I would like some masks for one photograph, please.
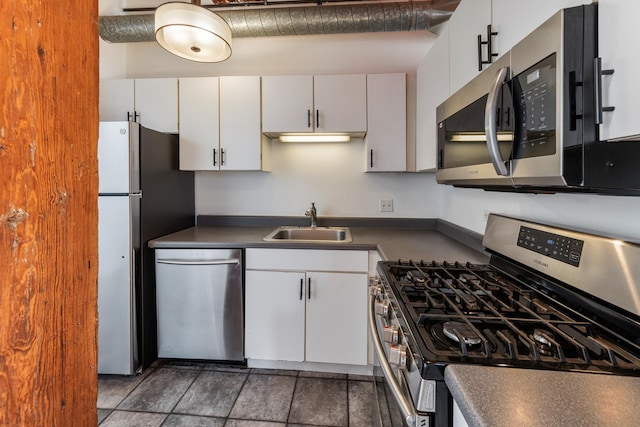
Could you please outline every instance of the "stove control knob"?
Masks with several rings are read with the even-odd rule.
[[[385,326],[383,330],[383,341],[389,343],[396,345],[399,342],[398,327],[394,326]]]
[[[406,366],[407,362],[406,363],[407,351],[405,345],[392,345],[390,347],[389,362],[394,365],[398,366],[402,368]]]
[[[369,288],[369,291],[371,295],[376,296],[382,293],[382,287],[376,284],[375,285],[371,285]]]
[[[384,318],[388,318],[389,314],[389,302],[385,301],[381,302],[376,302],[375,311],[376,314],[381,316]]]

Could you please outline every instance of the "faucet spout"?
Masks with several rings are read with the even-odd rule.
[[[313,201],[310,208],[309,208],[305,211],[305,215],[310,217],[311,223],[311,227],[313,228],[317,227],[317,213],[316,209],[315,204]]]

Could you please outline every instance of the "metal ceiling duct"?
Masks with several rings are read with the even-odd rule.
[[[427,30],[436,25],[448,20],[452,13],[450,10],[441,10],[437,8],[438,1],[407,1],[403,2],[385,2],[294,7],[246,8],[231,10],[215,10],[229,24],[234,38],[276,36],[333,34],[354,33],[410,31]],[[128,15],[104,16],[99,17],[101,39],[111,43],[144,42],[154,41],[154,14]],[[448,6],[458,2],[446,1]]]

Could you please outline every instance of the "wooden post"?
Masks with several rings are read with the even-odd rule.
[[[95,426],[97,422],[97,206],[98,70],[98,0],[68,0],[46,1],[0,0],[0,426]]]

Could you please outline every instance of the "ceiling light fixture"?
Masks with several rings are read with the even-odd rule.
[[[281,134],[278,139],[282,142],[350,142],[350,135],[346,134],[323,134],[320,133],[316,134]]]
[[[163,4],[156,9],[154,16],[156,41],[166,50],[179,57],[198,62],[220,62],[226,60],[231,54],[231,31],[227,22],[215,13],[200,6],[200,0],[192,0],[192,3],[171,2]]]

